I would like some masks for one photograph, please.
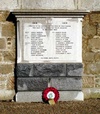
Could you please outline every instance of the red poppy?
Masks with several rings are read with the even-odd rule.
[[[59,98],[59,93],[57,89],[53,87],[49,87],[47,88],[43,91],[42,96],[44,102],[48,102],[49,99],[54,99],[55,102],[57,102]]]

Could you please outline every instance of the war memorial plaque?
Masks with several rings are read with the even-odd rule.
[[[27,11],[21,10],[23,11],[15,11],[14,14],[16,16],[17,24],[17,62],[15,70],[16,72],[16,101],[19,102],[41,102],[42,100],[42,92],[48,87],[52,87],[56,88],[59,92],[60,93],[60,97],[59,101],[78,100],[82,100],[84,99],[84,95],[82,91],[82,75],[83,71],[82,56],[82,20],[86,12],[76,12],[54,11],[49,11],[45,10],[38,12],[40,11]]]
[[[35,18],[30,22],[25,22],[23,26],[25,28],[23,28],[24,40],[23,38],[24,49],[23,53],[24,57],[23,56],[24,61],[28,61],[31,63],[45,63],[43,62],[49,63],[47,62],[53,63],[57,63],[76,62],[80,62],[82,61],[81,48],[82,42],[80,36],[81,38],[81,19],[79,18]]]

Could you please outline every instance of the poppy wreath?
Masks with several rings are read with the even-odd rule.
[[[42,94],[42,98],[44,102],[48,102],[49,99],[54,99],[55,102],[57,102],[59,98],[59,93],[57,89],[53,87],[49,87],[45,89]]]

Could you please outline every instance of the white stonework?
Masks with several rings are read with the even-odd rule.
[[[19,102],[42,102],[42,92],[18,92],[16,95],[16,101]]]
[[[32,8],[37,9],[76,9],[76,5],[75,7],[76,3],[75,5],[76,1],[75,3],[76,0],[30,0],[30,3],[29,0],[22,0],[22,9],[34,9]]]
[[[100,0],[78,0],[78,8],[80,9],[84,9],[92,11],[100,11]]]
[[[100,0],[0,0],[0,10],[11,10],[11,11],[15,9],[59,9],[74,10],[78,10],[76,9],[80,10],[84,9],[85,10],[96,11],[100,11]]]
[[[18,92],[16,96],[16,101],[19,102],[42,102],[42,92],[38,91],[40,92],[32,91],[34,92]],[[79,101],[77,100],[81,101],[79,100],[83,101],[84,100],[84,96],[82,91],[59,91],[60,97],[58,101],[70,101],[72,100],[77,101],[75,100]]]
[[[0,0],[0,9],[5,10],[17,9],[18,7],[18,3],[19,5],[18,0]]]

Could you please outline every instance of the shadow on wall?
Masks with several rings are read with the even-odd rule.
[[[17,21],[15,15],[14,15],[11,13],[10,13],[6,20],[13,23],[15,27],[15,60],[14,73],[14,78],[15,86],[14,84],[15,89],[14,89],[16,93],[16,87],[17,89],[16,84],[17,83],[16,80],[17,80],[16,77],[16,71],[15,70],[17,62]],[[14,99],[15,99],[15,98],[14,97]]]

